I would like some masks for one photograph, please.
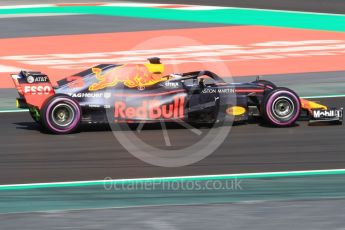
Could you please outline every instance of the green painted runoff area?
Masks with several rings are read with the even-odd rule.
[[[225,179],[185,180],[174,180],[166,181],[162,180],[139,182],[141,181],[121,182],[108,182],[96,185],[65,187],[50,187],[35,189],[0,190],[0,213],[36,212],[39,211],[59,211],[83,209],[108,208],[119,208],[145,206],[177,205],[200,204],[218,203],[272,201],[278,201],[320,199],[328,199],[332,198],[345,199],[345,190],[344,175],[336,175],[332,174],[316,175],[293,176],[293,174],[279,176],[255,178],[244,178],[238,177]]]
[[[267,10],[235,8],[206,10],[185,10],[167,9],[153,8],[131,7],[109,6],[60,6],[58,7],[41,7],[4,9],[0,9],[0,14],[14,14],[67,13],[90,14],[98,15],[121,16],[140,18],[160,19],[210,23],[233,24],[271,26],[293,28],[334,31],[345,32],[345,15],[295,12]]]

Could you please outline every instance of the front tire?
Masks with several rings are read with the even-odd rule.
[[[262,116],[266,122],[274,126],[281,127],[285,127],[293,125],[296,122],[300,115],[301,109],[301,103],[299,98],[297,94],[293,91],[289,89],[281,87],[279,87],[269,92],[267,95],[266,94],[262,103],[261,110]]]
[[[80,123],[81,117],[81,110],[79,104],[72,98],[66,95],[55,95],[47,101],[43,107],[41,115],[41,119],[43,126],[49,131],[56,134],[66,134],[74,132],[78,127]]]

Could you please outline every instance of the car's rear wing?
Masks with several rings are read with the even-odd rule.
[[[16,74],[11,74],[14,84],[18,92],[19,96],[17,99],[17,108],[26,108],[30,106],[36,107],[40,109],[43,105],[44,101],[51,96],[55,94],[54,89],[47,75],[40,72],[21,71],[20,73]]]

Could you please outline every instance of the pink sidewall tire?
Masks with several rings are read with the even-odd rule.
[[[280,127],[286,127],[291,126],[295,124],[300,115],[301,109],[301,103],[299,98],[297,94],[293,91],[287,88],[279,87],[267,93],[264,98],[261,107],[261,114],[265,121],[267,123],[273,126]]]
[[[72,98],[66,95],[55,95],[46,101],[41,111],[41,118],[43,127],[48,131],[52,133],[59,134],[68,134],[74,132],[79,126],[81,119],[81,109],[78,103]]]

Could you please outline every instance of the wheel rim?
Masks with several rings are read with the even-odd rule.
[[[290,98],[286,97],[277,97],[279,98],[275,99],[272,105],[272,111],[275,117],[279,119],[280,120],[289,120],[294,114],[295,107],[293,102]]]
[[[65,127],[70,125],[73,121],[75,116],[74,110],[72,106],[68,104],[58,104],[57,107],[56,105],[52,111],[52,116],[51,114],[52,120],[52,121],[57,125],[61,127]]]

